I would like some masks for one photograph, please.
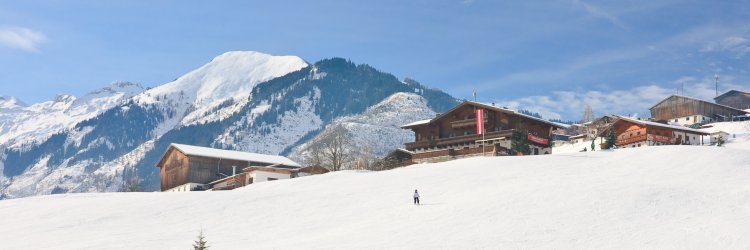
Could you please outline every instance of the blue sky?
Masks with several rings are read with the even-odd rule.
[[[79,96],[118,80],[137,82],[145,86],[156,86],[170,81],[202,65],[223,52],[235,50],[252,50],[278,55],[297,55],[311,62],[330,57],[344,57],[359,63],[366,63],[401,78],[410,77],[460,98],[470,98],[473,88],[479,92],[479,100],[537,111],[550,118],[578,119],[587,103],[598,113],[644,114],[650,106],[685,85],[684,94],[705,98],[714,97],[713,75],[721,74],[721,91],[731,88],[750,90],[750,1],[600,1],[566,0],[535,1],[431,0],[371,1],[16,1],[0,0],[0,95],[16,96],[27,103],[46,101],[61,93]]]

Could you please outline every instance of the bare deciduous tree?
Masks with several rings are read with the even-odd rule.
[[[350,139],[349,132],[344,126],[338,126],[325,131],[320,140],[318,145],[320,154],[328,167],[332,171],[340,171],[344,165],[350,161],[352,157],[351,153],[352,149]]]

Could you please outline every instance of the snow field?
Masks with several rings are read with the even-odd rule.
[[[187,249],[202,228],[212,249],[476,249],[519,248],[660,249],[671,248],[694,249],[750,248],[750,152],[750,141],[728,143],[726,147],[682,146],[647,147],[609,151],[518,157],[479,157],[434,164],[424,164],[382,172],[343,171],[324,175],[255,184],[239,190],[220,192],[168,193],[116,193],[52,195],[0,201],[0,213],[3,217],[0,238],[4,249]],[[420,191],[422,206],[412,205],[411,196],[415,188]]]

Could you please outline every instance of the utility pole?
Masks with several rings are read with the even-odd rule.
[[[718,74],[715,74],[715,80],[716,92],[716,96],[714,97],[718,97],[718,85],[720,77]]]

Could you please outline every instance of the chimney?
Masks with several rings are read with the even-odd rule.
[[[233,176],[236,175],[236,170],[237,166],[232,166],[233,170],[232,174]]]

